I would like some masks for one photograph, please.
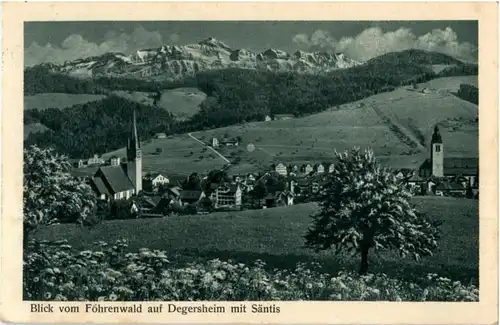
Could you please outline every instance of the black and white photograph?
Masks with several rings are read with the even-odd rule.
[[[23,301],[87,301],[92,302],[157,301],[172,302],[254,301],[250,309],[231,312],[279,313],[281,308],[272,301],[479,302],[479,157],[478,20],[321,21],[106,21],[24,21],[23,198]],[[209,303],[198,308],[221,308]]]

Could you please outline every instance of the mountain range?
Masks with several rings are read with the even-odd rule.
[[[177,80],[201,71],[229,68],[239,68],[281,72],[290,72],[318,74],[353,67],[362,63],[351,59],[340,53],[298,51],[292,54],[278,49],[268,49],[262,52],[258,53],[245,49],[232,49],[223,42],[214,38],[208,38],[196,44],[190,44],[181,46],[165,45],[158,48],[140,50],[128,55],[121,53],[107,53],[101,56],[84,58],[59,64],[43,64],[52,72],[60,73],[80,78],[105,77],[117,77],[147,79],[156,78],[166,80]]]

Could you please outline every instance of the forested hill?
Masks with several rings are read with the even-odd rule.
[[[464,64],[446,55],[421,51],[411,50],[387,54],[369,61],[363,65],[335,71],[322,75],[271,72],[236,68],[198,72],[195,77],[176,84],[160,81],[105,78],[83,80],[61,75],[42,74],[43,66],[25,70],[25,93],[50,92],[89,93],[105,93],[115,89],[150,92],[183,86],[194,86],[205,92],[209,97],[202,103],[199,112],[186,122],[176,122],[171,114],[160,107],[145,106],[112,96],[102,100],[61,110],[50,109],[43,111],[35,110],[25,111],[25,123],[41,123],[52,130],[41,134],[31,134],[25,141],[42,145],[53,145],[62,153],[75,157],[84,157],[96,153],[100,154],[123,147],[130,124],[130,113],[133,106],[137,108],[142,140],[151,137],[156,132],[175,133],[214,128],[252,121],[263,120],[266,115],[281,114],[292,114],[299,116],[320,112],[330,107],[358,100],[382,92],[390,91],[399,86],[423,82],[442,76],[467,75],[477,75],[477,65]],[[449,66],[435,74],[431,65],[444,65]]]
[[[132,113],[135,107],[137,113],[138,135],[143,140],[151,138],[157,132],[174,132],[183,131],[168,111],[159,108],[147,106],[115,96],[111,96],[102,100],[62,109],[30,110],[25,112],[25,124],[39,122],[51,130],[41,133],[30,134],[26,140],[26,144],[37,144],[43,147],[52,145],[59,152],[74,158],[90,157],[94,154],[108,152],[125,146],[126,140],[130,134]]]

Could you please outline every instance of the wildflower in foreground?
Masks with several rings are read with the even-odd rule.
[[[161,251],[141,250],[144,260],[136,253],[128,253],[118,250],[112,255],[121,262],[113,264],[106,251],[104,259],[99,252],[85,251],[84,255],[90,255],[80,266],[74,267],[82,257],[82,253],[69,250],[62,255],[59,250],[43,247],[44,254],[49,257],[45,263],[39,264],[39,251],[26,256],[24,262],[24,287],[34,292],[24,292],[28,300],[85,301],[94,300],[103,301],[152,301],[156,300],[185,301],[216,300],[291,300],[295,301],[314,300],[356,301],[369,300],[412,301],[418,300],[449,301],[479,301],[479,289],[473,285],[454,281],[431,274],[424,278],[425,285],[390,277],[384,274],[370,274],[363,276],[344,271],[333,277],[319,272],[319,264],[313,268],[304,263],[298,265],[294,270],[266,269],[262,260],[249,267],[244,264],[217,260],[196,262],[185,265],[166,264],[156,267],[157,257],[166,258],[167,254]]]

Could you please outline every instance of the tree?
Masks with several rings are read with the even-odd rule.
[[[192,173],[192,174],[185,179],[183,184],[182,186],[184,190],[201,190],[201,181],[199,175],[195,172]]]
[[[370,150],[361,151],[358,147],[349,152],[336,153],[338,161],[333,172],[327,176],[327,181],[320,192],[320,212],[312,217],[312,225],[305,237],[307,246],[319,250],[334,249],[336,254],[346,250],[361,253],[361,262],[360,273],[365,274],[368,269],[368,255],[370,249],[397,249],[402,257],[411,256],[418,260],[421,256],[432,255],[432,250],[436,249],[440,224],[429,220],[412,206],[409,201],[412,195],[405,185],[401,178],[381,167]]]
[[[252,197],[256,200],[260,201],[265,198],[268,193],[268,190],[265,184],[262,183],[264,182],[258,182],[250,193]]]
[[[75,222],[82,223],[96,213],[96,197],[89,185],[78,180],[69,173],[71,165],[67,157],[58,154],[52,148],[42,149],[34,145],[24,149],[24,161],[23,170],[24,174],[23,195],[23,230],[25,244],[33,231],[40,225],[45,225],[57,222]]]

